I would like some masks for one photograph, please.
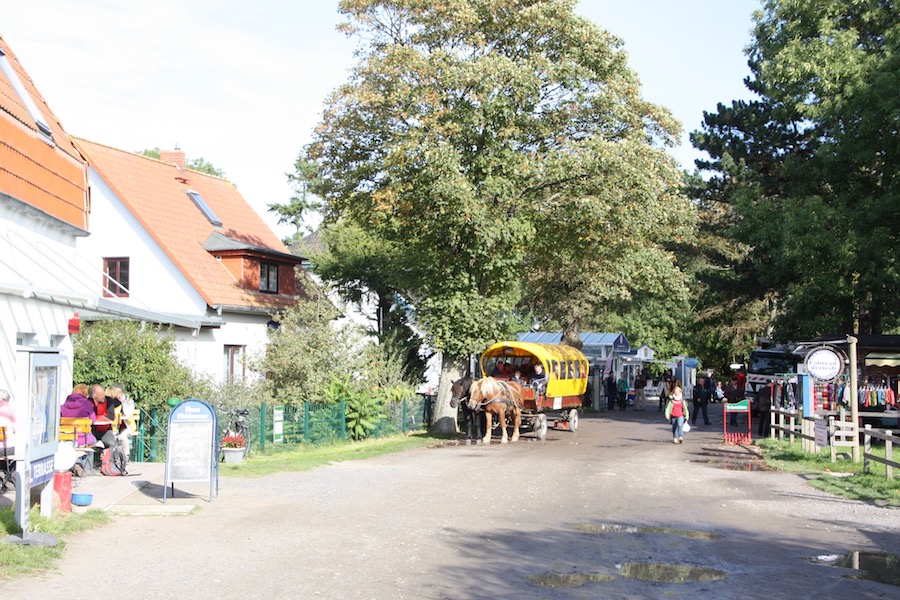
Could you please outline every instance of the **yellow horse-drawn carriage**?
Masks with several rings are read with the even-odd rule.
[[[579,350],[570,346],[512,341],[503,341],[490,346],[481,356],[480,367],[483,377],[492,377],[500,379],[513,379],[518,371],[525,387],[523,391],[522,431],[534,431],[539,439],[545,439],[549,426],[575,431],[578,426],[578,408],[582,406],[583,397],[586,390],[589,367],[587,359]],[[552,425],[548,425],[548,410],[556,413]],[[537,371],[540,370],[546,374],[545,384]]]

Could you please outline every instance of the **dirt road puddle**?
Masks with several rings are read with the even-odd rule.
[[[757,454],[738,451],[734,451],[724,450],[720,451],[710,450],[706,450],[699,453],[699,457],[690,461],[695,463],[706,464],[727,470],[760,471],[770,470],[762,458]]]
[[[637,526],[621,524],[594,523],[576,525],[574,529],[587,533],[626,533],[630,534],[643,533],[652,533],[674,535],[690,539],[707,540],[713,540],[720,539],[722,536],[716,533],[701,531],[675,529],[671,528],[646,526]]]
[[[525,578],[533,584],[538,586],[552,588],[568,588],[581,587],[590,583],[605,582],[611,581],[616,579],[615,575],[601,574],[578,574],[544,573],[544,574],[529,576]]]
[[[860,573],[854,577],[878,582],[900,587],[900,557],[891,554],[859,551],[852,551],[842,555],[828,555],[813,557],[810,561],[817,564],[856,570]]]
[[[647,581],[666,583],[681,583],[713,581],[724,580],[726,576],[725,572],[716,569],[696,567],[689,565],[669,563],[623,563],[619,569],[622,575],[629,578]]]

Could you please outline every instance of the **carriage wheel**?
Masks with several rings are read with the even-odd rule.
[[[577,431],[579,418],[577,410],[573,408],[569,411],[567,420],[568,424],[569,430],[573,432]]]
[[[547,417],[544,413],[540,413],[536,415],[533,426],[537,439],[541,441],[546,440],[548,429]]]

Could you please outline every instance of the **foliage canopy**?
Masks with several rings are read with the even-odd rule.
[[[719,289],[750,302],[762,302],[774,316],[775,334],[781,339],[799,339],[825,333],[884,333],[900,326],[900,302],[895,292],[900,282],[896,253],[899,237],[894,218],[900,199],[897,170],[900,159],[900,94],[900,26],[894,1],[886,0],[768,0],[755,17],[754,39],[748,52],[752,76],[746,83],[759,99],[719,105],[715,113],[706,113],[702,130],[692,134],[695,146],[709,153],[711,159],[697,164],[713,176],[700,187],[698,197],[722,207],[724,236],[746,251],[723,264],[730,275]]]
[[[514,333],[517,313],[534,309],[574,333],[598,303],[666,282],[680,295],[685,285],[664,242],[688,236],[694,220],[691,206],[678,191],[679,174],[662,147],[672,143],[679,127],[668,112],[641,99],[638,79],[627,65],[619,40],[573,12],[574,1],[454,0],[435,4],[408,0],[346,0],[339,5],[347,19],[342,28],[363,40],[351,78],[328,98],[320,127],[298,161],[296,179],[323,201],[327,223],[345,220],[365,231],[393,256],[388,260],[392,283],[415,308],[416,318],[432,345],[452,357],[465,356]]]

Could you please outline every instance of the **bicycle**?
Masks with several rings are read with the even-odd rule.
[[[248,455],[251,442],[251,431],[244,418],[250,413],[247,409],[231,409],[223,412],[223,416],[227,417],[220,444],[220,448],[224,448],[226,438],[240,436],[244,442],[243,451],[244,458]],[[220,460],[224,462],[224,453]]]

